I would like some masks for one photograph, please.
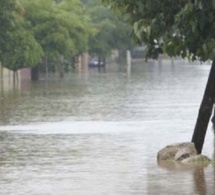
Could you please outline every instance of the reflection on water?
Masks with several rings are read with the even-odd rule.
[[[195,194],[207,194],[207,183],[205,173],[205,169],[210,165],[208,164],[185,164],[177,162],[158,162],[159,167],[160,167],[169,171],[173,171],[175,173],[180,173],[185,172],[183,173],[188,173],[191,175],[193,175],[193,185]],[[213,188],[208,191],[213,192]],[[191,192],[187,193],[189,194],[190,193],[191,195]],[[214,185],[213,182],[212,184]]]
[[[213,165],[205,167],[182,166],[175,164],[157,164],[156,157],[156,152],[166,145],[175,142],[190,141],[194,125],[209,69],[209,65],[187,65],[177,61],[173,64],[164,60],[158,63],[150,62],[146,64],[139,62],[133,63],[130,78],[116,66],[109,66],[105,73],[92,70],[86,74],[71,73],[63,80],[52,78],[48,81],[41,81],[29,84],[22,83],[19,90],[0,90],[0,189],[1,195],[65,195],[69,194],[80,195],[106,195],[169,194],[214,194],[214,177],[215,169]],[[212,158],[214,154],[214,136],[210,126],[207,134],[203,153]]]
[[[196,169],[194,171],[193,175],[194,175],[195,191],[198,194],[206,194],[206,182],[205,178],[204,167],[196,167]]]

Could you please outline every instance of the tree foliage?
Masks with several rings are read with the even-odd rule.
[[[89,15],[90,17],[90,21],[95,30],[95,34],[91,35],[89,41],[89,52],[92,54],[96,54],[104,57],[111,53],[111,50],[116,49],[125,49],[125,50],[131,47],[130,30],[131,30],[129,26],[123,20],[118,17],[115,16],[111,10],[107,8],[102,5],[101,0],[86,0],[84,1],[83,1],[86,7],[86,11]]]
[[[160,1],[158,0],[139,0],[135,1],[131,0],[103,0],[103,2],[107,4],[119,14],[121,14],[133,28],[133,37],[136,41],[141,43],[144,42],[148,47],[148,56],[156,58],[160,53],[164,52],[171,56],[178,56],[187,57],[191,60],[198,60],[205,61],[213,56],[215,41],[214,35],[215,29],[214,21],[215,19],[215,1],[187,0],[182,0],[176,3],[175,1],[167,0]]]
[[[40,62],[45,63],[49,57],[49,60],[54,62],[59,61],[62,59],[69,61],[73,58],[85,52],[95,53],[98,55],[106,56],[110,53],[112,49],[126,48],[130,45],[129,32],[128,26],[113,15],[111,11],[103,6],[100,0],[22,0],[2,0],[0,10],[0,23],[1,27],[0,36],[0,62],[6,67],[15,71],[24,67],[28,67],[37,66]]]
[[[18,0],[12,0],[6,1],[6,0],[1,2],[0,15],[0,22],[1,26],[0,37],[0,60],[4,66],[14,71],[27,66],[32,66],[36,64],[40,61],[41,57],[43,54],[42,50],[40,46],[36,41],[31,31],[28,31],[25,27],[25,23],[23,18],[24,10],[22,6]]]
[[[87,50],[87,42],[90,31],[87,25],[87,20],[83,15],[83,11],[80,2],[77,0],[68,0],[57,2],[50,0],[45,1],[39,0],[35,1],[25,1],[26,15],[26,19],[29,23],[29,26],[33,31],[35,35],[36,39],[40,44],[47,55],[54,57],[61,55],[67,56],[71,56],[82,52]]]

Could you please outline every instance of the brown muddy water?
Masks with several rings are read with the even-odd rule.
[[[210,66],[204,65],[187,64],[177,61],[173,64],[167,61],[159,62],[137,62],[133,64],[130,76],[127,75],[115,65],[109,66],[106,72],[98,72],[96,68],[86,73],[70,73],[62,80],[51,78],[47,81],[42,80],[34,83],[23,83],[20,89],[0,89],[0,195],[146,195],[172,195],[215,194],[215,168],[213,164],[206,167],[182,167],[165,164],[158,166],[156,158],[158,150],[169,144],[177,142],[190,141]],[[210,123],[206,138],[203,153],[214,159],[214,135]]]

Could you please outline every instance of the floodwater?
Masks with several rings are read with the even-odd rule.
[[[21,88],[8,90],[1,88],[0,93],[0,194],[5,195],[148,195],[170,195],[174,194],[185,195],[195,195],[215,194],[215,168],[213,164],[206,167],[189,167],[175,166],[166,164],[158,165],[156,158],[157,152],[163,147],[172,143],[190,141],[210,66],[206,65],[189,64],[179,61],[172,63],[164,60],[157,62],[137,62],[132,65],[131,74],[127,75],[124,70],[116,65],[110,65],[105,72],[98,72],[96,68],[86,73],[70,73],[62,80],[51,78],[47,81],[42,80],[34,83],[22,83]],[[213,159],[214,153],[214,135],[210,124],[207,133],[203,153]]]

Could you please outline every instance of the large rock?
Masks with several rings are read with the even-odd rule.
[[[185,143],[180,143],[169,145],[160,150],[157,155],[157,160],[159,161],[163,160],[167,161],[176,160],[183,160],[183,159],[188,157],[192,155],[196,155],[197,153],[194,144],[190,142],[183,142]]]
[[[182,161],[182,160],[192,156],[197,155],[197,152],[193,144],[187,147],[185,147],[179,150],[175,155],[174,160],[177,161]]]

